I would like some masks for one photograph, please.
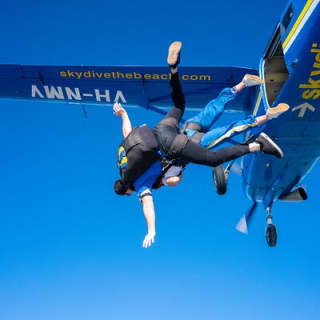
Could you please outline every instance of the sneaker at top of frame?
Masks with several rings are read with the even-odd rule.
[[[179,41],[175,41],[169,46],[167,62],[168,64],[171,68],[175,68],[180,62],[180,53],[182,45],[183,44]]]

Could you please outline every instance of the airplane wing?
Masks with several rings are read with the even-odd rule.
[[[11,65],[0,65],[0,97],[5,98],[52,101],[56,102],[73,103],[85,105],[90,104],[111,105],[116,101],[132,106],[139,106],[162,113],[172,104],[170,96],[169,79],[169,67],[121,66],[33,66]],[[231,87],[238,83],[246,73],[257,74],[256,70],[238,67],[182,67],[178,70],[189,110],[202,108],[211,100],[216,97],[221,90],[226,87]],[[257,88],[249,88],[249,90],[244,90],[232,104],[226,106],[226,110],[251,112]]]

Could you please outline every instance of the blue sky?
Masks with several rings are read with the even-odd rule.
[[[155,245],[146,250],[141,245],[146,229],[139,201],[134,197],[120,198],[113,193],[112,185],[118,174],[115,165],[115,150],[121,138],[120,122],[107,107],[87,106],[88,118],[84,118],[80,107],[60,104],[1,100],[0,134],[1,140],[0,177],[0,316],[1,320],[69,319],[153,319],[285,319],[318,319],[320,291],[318,236],[319,215],[317,198],[319,169],[317,165],[305,181],[310,197],[304,204],[277,203],[273,212],[279,235],[278,247],[268,248],[264,238],[265,219],[263,209],[259,209],[248,236],[237,233],[233,227],[251,203],[242,194],[240,177],[231,175],[228,195],[218,197],[213,190],[210,168],[191,165],[186,172],[184,183],[175,190],[162,190],[155,193],[157,217],[157,236]],[[1,4],[0,23],[1,45],[0,62],[5,64],[86,65],[165,65],[168,44],[174,40],[184,41],[182,63],[187,66],[230,65],[257,68],[261,56],[286,2],[277,0],[267,1],[163,1],[159,2],[141,1],[122,2],[108,1],[12,1],[4,0]],[[133,124],[149,123],[153,125],[160,119],[158,115],[138,109],[129,109]]]

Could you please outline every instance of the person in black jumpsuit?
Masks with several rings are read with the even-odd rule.
[[[185,99],[180,84],[177,68],[181,46],[181,42],[175,42],[170,47],[169,52],[168,63],[171,68],[171,76],[170,80],[171,90],[171,95],[174,105],[166,115],[157,125],[153,130],[155,136],[163,156],[169,159],[177,159],[189,162],[211,166],[218,166],[224,162],[229,161],[242,156],[250,152],[260,151],[277,156],[279,158],[283,156],[281,149],[265,134],[260,134],[258,138],[249,144],[241,144],[219,150],[215,152],[209,150],[192,141],[185,135],[179,133],[179,123],[184,112],[185,108]],[[144,188],[139,196],[147,225],[148,231],[143,241],[143,247],[147,248],[153,243],[156,235],[155,222],[155,212],[151,190],[151,186],[158,179],[158,175],[154,175],[155,165],[161,160],[158,160],[141,174],[138,179],[146,178],[141,185],[144,187],[147,183],[149,188]],[[130,121],[124,109],[116,103],[114,109],[116,115],[122,116],[124,137],[128,136],[132,130]],[[129,195],[135,191],[129,188],[121,179],[115,182],[114,189],[117,194],[122,195],[126,194]],[[160,178],[161,176],[161,162],[157,168]],[[151,177],[154,180],[150,181]]]
[[[180,134],[179,123],[183,115],[185,108],[185,98],[181,88],[177,66],[180,61],[180,56],[181,42],[173,42],[169,49],[168,63],[171,69],[170,81],[171,91],[171,97],[174,105],[166,115],[157,125],[154,129],[154,133],[160,145],[160,149],[168,159],[180,159],[184,161],[215,167],[223,163],[240,157],[250,152],[261,151],[265,153],[274,155],[280,158],[284,155],[281,150],[269,137],[264,134],[250,144],[239,144],[234,146],[221,149],[217,151],[211,151],[188,139],[186,135]]]

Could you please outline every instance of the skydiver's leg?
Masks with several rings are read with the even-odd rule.
[[[225,106],[227,103],[234,100],[240,91],[247,87],[259,85],[264,82],[258,77],[251,75],[245,75],[241,82],[232,88],[226,88],[221,91],[218,97],[209,102],[203,110],[199,114],[192,118],[187,120],[186,131],[187,135],[190,136],[196,131],[207,132],[220,117],[223,114]],[[196,124],[196,126],[189,125],[191,124]],[[200,128],[196,127],[200,125]]]
[[[154,129],[154,132],[159,142],[162,151],[169,156],[172,145],[174,140],[178,134],[179,130],[179,123],[184,112],[185,108],[185,101],[183,93],[180,84],[178,72],[171,73],[170,81],[171,91],[171,95],[174,105],[162,120],[158,123]],[[181,149],[186,141],[182,138]]]
[[[195,116],[187,120],[186,124],[195,124],[201,127],[197,131],[207,132],[210,128],[221,116],[223,114],[226,103],[235,99],[237,95],[237,92],[233,91],[232,88],[225,88],[219,93],[218,97],[212,100],[206,105],[204,109]],[[186,131],[188,135],[188,130],[194,130],[192,126],[186,125]],[[194,128],[197,129],[197,127]]]
[[[181,158],[188,161],[193,163],[205,165],[213,167],[217,166],[223,163],[237,158],[249,153],[250,151],[249,146],[245,144],[241,144],[234,146],[226,148],[221,149],[215,152],[207,149],[189,140],[186,145],[183,149],[181,153]]]
[[[209,149],[213,148],[223,142],[227,142],[231,138],[241,133],[246,132],[252,128],[263,124],[269,120],[277,117],[281,114],[285,112],[289,109],[289,105],[281,103],[275,107],[269,108],[265,115],[257,117],[249,116],[247,119],[238,121],[222,127],[216,128],[208,132],[203,135],[200,141],[200,145]]]
[[[203,135],[200,141],[200,145],[208,149],[215,147],[220,144],[228,141],[228,139],[235,137],[235,136],[245,132],[258,125],[264,123],[253,116],[249,116],[247,119],[234,122],[228,125],[216,128],[208,132]],[[258,117],[261,118],[263,117]]]
[[[283,153],[280,147],[269,137],[265,133],[261,133],[255,141],[249,144],[241,144],[226,148],[221,149],[215,152],[207,149],[189,140],[185,146],[182,150],[180,155],[182,159],[195,163],[200,164],[206,165],[214,167],[219,165],[227,161],[231,161],[251,152],[261,151],[268,154],[281,158],[283,157]]]
[[[226,142],[230,139],[240,134],[248,131],[254,127],[259,126],[263,124],[269,120],[273,119],[275,114],[279,115],[284,112],[288,110],[288,105],[283,104],[279,104],[278,106],[273,108],[269,108],[267,114],[257,117],[249,116],[247,119],[234,122],[228,125],[212,129],[206,133],[193,132],[189,135],[190,131],[187,132],[187,135],[192,138],[192,141],[201,143],[199,144],[207,149],[211,149],[222,143]]]
[[[185,98],[181,86],[179,78],[178,69],[177,67],[180,62],[180,51],[182,46],[181,42],[175,42],[170,45],[169,49],[168,58],[168,63],[170,67],[170,79],[171,97],[174,105],[166,115],[159,123],[158,125],[166,125],[174,128],[178,131],[179,123],[181,119],[185,109]]]
[[[183,148],[187,141],[187,136],[179,134],[179,123],[184,112],[185,108],[185,98],[181,86],[177,67],[180,61],[181,42],[173,42],[169,48],[168,63],[170,67],[170,77],[171,97],[174,105],[166,115],[157,125],[154,130],[154,132],[160,145],[160,148],[164,154],[165,153],[167,157],[174,158],[176,153],[178,153]]]
[[[173,101],[174,105],[162,120],[158,123],[157,127],[160,125],[165,125],[176,128],[178,130],[179,123],[184,112],[185,108],[185,99],[180,84],[178,72],[171,74],[170,84],[171,88],[171,97]]]

